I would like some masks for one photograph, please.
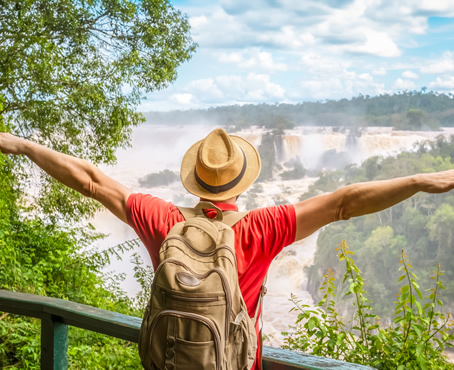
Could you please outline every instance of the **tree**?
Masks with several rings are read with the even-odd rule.
[[[99,163],[112,163],[115,159],[114,152],[116,148],[126,146],[131,133],[131,127],[143,121],[142,115],[136,112],[136,107],[143,93],[162,89],[176,78],[178,66],[190,58],[196,47],[189,34],[189,24],[186,18],[166,0],[71,0],[59,1],[37,0],[3,0],[0,7],[0,92],[3,97],[3,107],[0,112],[12,132],[45,144],[57,150]],[[43,188],[37,202],[43,212],[51,214],[57,209],[70,216],[77,217],[94,209],[89,207],[73,207],[82,200],[73,201],[75,196],[47,178],[41,181]],[[50,194],[53,201],[48,200]]]

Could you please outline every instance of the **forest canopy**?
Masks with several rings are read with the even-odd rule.
[[[351,99],[331,100],[319,102],[303,102],[296,104],[279,103],[273,104],[254,104],[237,105],[179,111],[161,112],[150,112],[144,113],[148,123],[165,124],[210,124],[227,127],[233,130],[254,126],[267,128],[288,129],[301,125],[322,126],[384,126],[407,130],[435,130],[442,126],[454,126],[454,100],[452,94],[440,94],[423,89],[419,91],[403,92],[395,94],[384,94],[377,96],[360,95]]]

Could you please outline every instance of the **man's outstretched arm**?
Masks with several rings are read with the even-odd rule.
[[[95,166],[87,161],[54,151],[41,145],[19,138],[7,133],[0,133],[0,152],[7,154],[25,155],[56,180],[88,197],[92,198],[100,202],[116,216],[127,224],[126,207],[126,202],[131,192],[130,190],[105,174]]]
[[[388,180],[359,183],[346,186],[332,193],[318,196],[295,204],[297,223],[296,240],[302,239],[329,223],[340,220],[347,220],[351,218],[381,211],[403,201],[420,191],[430,193],[442,193],[454,189],[454,170],[450,170],[436,173],[422,174]]]

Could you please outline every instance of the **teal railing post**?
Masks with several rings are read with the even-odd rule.
[[[67,356],[68,346],[68,326],[62,322],[58,321],[58,317],[51,315],[44,315],[41,319],[41,368],[44,370],[62,370],[68,368],[68,360]]]

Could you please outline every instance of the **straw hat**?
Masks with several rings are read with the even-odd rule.
[[[183,157],[180,174],[182,182],[187,191],[201,198],[216,201],[226,200],[238,195],[248,189],[257,178],[260,172],[260,157],[254,146],[244,139],[237,136],[229,135],[222,129],[215,129],[204,139],[197,142],[190,147]]]

